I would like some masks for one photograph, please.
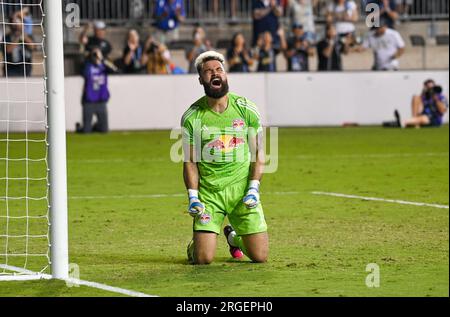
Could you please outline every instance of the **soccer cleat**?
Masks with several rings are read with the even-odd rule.
[[[399,111],[397,110],[395,110],[394,115],[396,119],[396,122],[398,127],[402,127],[402,125]]]
[[[226,238],[227,242],[229,246],[229,250],[231,255],[234,259],[241,259],[243,256],[244,255],[241,249],[238,247],[232,245],[229,240],[230,235],[236,235],[236,233],[232,227],[231,225],[226,225],[224,228],[224,234]]]
[[[189,243],[187,247],[187,255],[188,261],[191,265],[192,264],[194,263],[193,250],[193,246],[194,240],[192,239]]]

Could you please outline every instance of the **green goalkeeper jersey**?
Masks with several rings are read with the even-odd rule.
[[[248,179],[251,160],[250,150],[248,141],[250,137],[254,137],[262,130],[259,113],[254,103],[233,93],[228,93],[228,106],[223,113],[215,112],[209,107],[206,96],[202,97],[191,106],[184,114],[181,121],[183,132],[183,142],[194,146],[195,156],[198,165],[200,177],[200,188],[215,191],[222,190],[228,186]]]

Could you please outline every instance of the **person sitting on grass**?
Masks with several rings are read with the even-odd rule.
[[[414,127],[418,128],[424,126],[430,126],[437,127],[442,125],[444,116],[448,109],[448,102],[446,98],[443,94],[442,88],[441,86],[437,86],[433,80],[430,79],[424,82],[424,87],[421,96],[414,96],[412,102],[412,117],[404,122],[401,126],[408,127]]]

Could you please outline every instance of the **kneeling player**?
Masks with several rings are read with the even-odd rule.
[[[266,262],[268,257],[268,239],[267,228],[259,195],[259,186],[263,171],[262,130],[259,114],[254,104],[245,98],[229,92],[227,77],[224,66],[224,57],[217,52],[209,51],[200,55],[195,63],[199,76],[200,83],[204,88],[206,95],[197,101],[184,113],[181,123],[183,130],[183,139],[185,159],[183,174],[189,197],[189,205],[188,212],[194,217],[193,226],[193,239],[187,249],[189,261],[194,264],[210,264],[214,259],[217,241],[217,236],[220,232],[226,215],[231,225],[224,227],[224,233],[230,248],[231,255],[235,258],[241,258],[244,252],[253,262]]]

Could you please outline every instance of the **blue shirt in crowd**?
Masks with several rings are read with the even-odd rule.
[[[392,19],[387,13],[383,13],[380,17],[380,18],[385,20],[386,22],[386,24],[389,28],[394,29],[395,27],[395,20]],[[367,4],[372,3],[377,4],[381,11],[384,7],[384,3],[383,0],[368,0],[367,3]],[[393,11],[397,10],[396,9],[396,0],[389,0],[389,8]]]
[[[181,16],[185,17],[185,11],[184,4],[183,0],[156,0],[155,15],[157,20],[156,27],[161,30],[166,31],[172,30],[178,27],[179,23],[176,13],[178,8],[180,10]]]
[[[272,10],[269,14],[260,19],[253,19],[253,47],[258,39],[259,34],[269,31],[272,35],[274,47],[278,47],[280,42],[279,36],[278,36],[277,32],[279,28],[279,19]],[[269,5],[266,6],[265,0],[252,0],[252,11],[259,9],[263,9],[268,7]],[[280,5],[280,0],[277,0],[277,4]]]

